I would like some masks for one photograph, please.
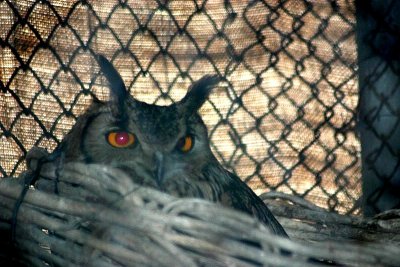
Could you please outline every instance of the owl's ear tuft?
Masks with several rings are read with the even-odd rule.
[[[119,119],[123,119],[125,113],[125,109],[126,101],[129,97],[129,94],[126,88],[122,78],[110,61],[108,61],[106,57],[102,55],[98,55],[97,60],[101,69],[103,73],[110,85],[110,106],[113,116]]]
[[[177,103],[178,107],[183,109],[190,114],[197,111],[203,104],[207,98],[213,88],[219,83],[221,79],[216,75],[206,75],[199,80],[193,83],[193,84],[189,89],[187,93],[183,99]]]

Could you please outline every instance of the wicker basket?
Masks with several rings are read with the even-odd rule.
[[[119,170],[93,164],[71,163],[58,170],[50,164],[42,169],[41,176],[35,189],[30,188],[18,212],[15,237],[16,248],[13,255],[9,254],[10,244],[8,238],[1,238],[1,260],[31,266],[227,266],[324,266],[329,265],[352,266],[400,266],[400,211],[391,211],[370,220],[330,213],[303,200],[290,196],[274,193],[261,196],[266,202],[291,236],[290,240],[272,235],[264,225],[248,215],[199,199],[179,199],[155,190],[134,184],[128,176]],[[0,180],[0,231],[4,234],[10,234],[12,213],[23,188],[23,177],[17,179],[7,178]]]

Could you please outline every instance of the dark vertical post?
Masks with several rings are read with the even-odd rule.
[[[392,0],[357,0],[356,4],[357,12],[357,38],[358,52],[360,97],[359,108],[359,127],[362,151],[362,163],[363,211],[365,215],[369,216],[388,209],[400,207],[400,125],[400,33],[400,1]]]

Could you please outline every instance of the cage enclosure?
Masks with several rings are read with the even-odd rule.
[[[399,266],[400,238],[400,197],[398,136],[399,132],[398,75],[398,32],[400,5],[391,0],[358,2],[346,0],[331,1],[291,0],[242,1],[236,0],[145,1],[31,0],[18,1],[4,0],[0,2],[0,186],[0,231],[6,238],[0,242],[0,262],[36,266],[80,266],[84,264],[100,266],[316,266],[328,264],[346,266]],[[212,92],[200,111],[208,130],[211,148],[221,164],[240,177],[266,202],[290,236],[289,240],[272,235],[264,225],[247,215],[198,199],[181,199],[134,184],[125,173],[110,167],[93,164],[71,163],[59,168],[48,163],[38,174],[35,188],[29,186],[26,170],[26,155],[32,148],[41,147],[45,156],[53,151],[92,102],[109,100],[109,85],[96,62],[99,53],[111,61],[121,75],[130,94],[139,100],[150,104],[167,105],[180,101],[193,82],[208,74],[218,75],[223,80]],[[25,197],[20,197],[25,187],[28,191]]]

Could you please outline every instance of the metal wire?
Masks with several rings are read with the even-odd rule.
[[[2,176],[16,176],[24,170],[24,157],[31,146],[42,146],[52,151],[93,98],[106,99],[108,94],[105,81],[100,74],[94,58],[95,54],[101,53],[109,57],[119,70],[131,93],[141,100],[157,104],[168,104],[180,99],[190,84],[203,75],[216,73],[225,78],[225,82],[215,91],[202,109],[204,119],[209,128],[212,148],[220,161],[250,184],[258,193],[272,189],[301,196],[331,210],[348,213],[357,213],[361,187],[361,161],[359,140],[355,129],[358,98],[357,57],[355,38],[355,9],[353,1],[310,1],[302,0],[280,1],[117,1],[111,2],[59,0],[0,1],[0,99],[0,172]]]

